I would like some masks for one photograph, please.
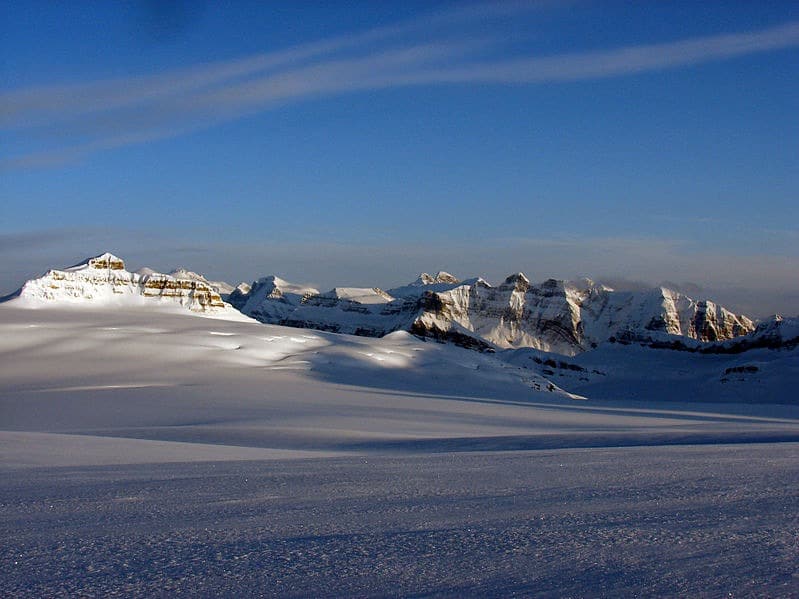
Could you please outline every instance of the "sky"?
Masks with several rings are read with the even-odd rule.
[[[629,288],[666,282],[754,316],[799,313],[799,2],[634,2],[555,0],[492,2],[204,2],[197,0],[57,3],[0,1],[0,294],[12,291],[30,277],[108,250],[122,257],[132,269],[147,266],[163,271],[182,266],[234,284],[272,274],[327,290],[335,285],[392,287],[413,280],[420,271],[447,270],[463,278],[479,275],[494,283],[519,270],[535,281],[586,276]]]

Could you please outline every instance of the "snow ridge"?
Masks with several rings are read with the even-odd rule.
[[[435,276],[423,273],[409,285],[388,290],[339,288],[323,293],[305,288],[289,302],[273,292],[242,290],[234,303],[246,314],[267,323],[370,336],[381,336],[396,330],[405,330],[420,336],[446,340],[481,349],[526,347],[569,355],[580,353],[616,336],[676,336],[704,342],[724,341],[754,331],[754,322],[707,300],[696,300],[664,287],[642,292],[618,292],[588,279],[572,282],[551,279],[535,285],[522,272],[511,275],[495,288],[480,277],[462,281],[442,271]]]
[[[39,278],[29,280],[15,295],[15,301],[21,304],[33,306],[55,302],[76,305],[90,303],[94,305],[148,305],[154,301],[167,305],[178,305],[195,312],[224,312],[232,309],[221,298],[217,289],[202,276],[184,269],[175,270],[170,274],[158,273],[146,267],[134,273],[126,270],[124,260],[107,252],[87,259],[75,265],[62,270],[52,269]]]
[[[29,281],[17,292],[15,301],[32,304],[47,302],[150,305],[153,300],[201,312],[236,310],[265,323],[376,337],[400,330],[481,350],[504,348],[527,348],[573,356],[610,340],[648,342],[663,345],[676,340],[717,343],[751,333],[756,328],[749,318],[735,314],[709,300],[696,300],[665,287],[644,291],[617,291],[587,279],[573,282],[551,279],[535,285],[521,272],[510,275],[496,288],[480,277],[461,281],[443,270],[433,276],[422,272],[413,283],[393,289],[337,287],[325,292],[270,276],[236,287],[209,281],[197,273],[182,267],[166,274],[147,269],[129,273],[122,259],[107,252],[62,270],[50,270],[42,277]],[[222,292],[230,303],[223,302]]]

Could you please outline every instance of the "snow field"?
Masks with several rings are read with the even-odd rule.
[[[615,392],[601,374],[585,383],[580,371],[558,368],[552,379],[567,388],[582,382],[590,399],[576,402],[562,390],[546,391],[549,379],[511,359],[417,339],[400,332],[376,339],[265,325],[240,317],[202,316],[164,307],[28,309],[4,303],[0,317],[0,595],[19,597],[127,596],[382,596],[685,596],[790,597],[799,594],[796,560],[799,549],[799,408],[794,404],[730,404],[660,400],[658,389],[701,389],[701,378],[749,358],[706,356],[692,372],[686,354],[613,346],[580,358],[583,368],[603,368],[616,382]],[[766,370],[791,366],[792,354],[763,350],[752,358]],[[648,389],[653,393],[633,401],[619,398]]]

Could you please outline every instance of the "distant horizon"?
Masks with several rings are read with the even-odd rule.
[[[162,269],[181,265],[231,284],[273,273],[317,287],[394,285],[442,268],[460,277],[482,276],[493,281],[520,270],[534,280],[587,278],[653,285],[670,280],[736,311],[759,318],[775,313],[799,315],[799,77],[799,2],[599,2],[588,0],[431,1],[330,3],[215,3],[136,0],[124,3],[0,3],[4,61],[0,61],[0,293],[10,292],[40,271],[110,248],[134,264]]]
[[[700,281],[691,281],[630,279],[611,274],[601,275],[575,274],[571,275],[543,274],[536,276],[537,272],[522,269],[501,271],[496,268],[489,272],[471,272],[442,267],[424,268],[413,272],[406,270],[403,278],[402,270],[390,270],[397,273],[392,280],[384,273],[377,273],[379,279],[371,280],[365,272],[351,274],[349,278],[339,280],[329,278],[315,279],[304,277],[299,269],[283,272],[279,269],[243,277],[227,277],[218,269],[206,269],[176,257],[169,263],[169,258],[162,255],[149,254],[151,261],[129,260],[128,254],[109,247],[99,251],[80,254],[73,253],[69,259],[54,259],[46,265],[39,258],[40,267],[20,276],[15,283],[0,285],[0,298],[8,297],[21,288],[27,280],[35,279],[51,269],[58,270],[81,264],[90,258],[108,252],[122,259],[128,271],[133,272],[147,268],[164,274],[182,268],[196,273],[211,281],[223,282],[235,287],[242,283],[250,284],[264,277],[276,276],[289,282],[315,288],[322,292],[328,291],[336,287],[377,287],[384,290],[400,287],[411,283],[424,273],[434,276],[443,271],[463,281],[479,277],[494,286],[501,284],[506,278],[521,272],[535,285],[551,279],[575,282],[586,278],[619,291],[636,291],[665,287],[697,300],[711,300],[734,312],[760,320],[777,314],[788,317],[799,316],[799,312],[761,309],[768,302],[760,302],[756,291],[738,288],[714,288]],[[214,259],[210,252],[197,252],[185,247],[183,252],[177,251],[174,256],[189,256],[193,252],[202,256],[198,263],[213,265]],[[771,289],[772,295],[780,291],[785,292],[784,305],[789,305],[799,300],[788,291]],[[129,253],[139,256],[148,256],[139,249]],[[21,262],[17,267],[21,273],[25,266]],[[748,305],[755,309],[739,309]],[[3,283],[9,282],[4,278]]]

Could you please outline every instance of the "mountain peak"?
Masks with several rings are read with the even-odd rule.
[[[61,304],[70,304],[91,302],[98,306],[138,306],[153,302],[167,305],[176,304],[195,312],[224,311],[230,308],[222,300],[218,292],[202,277],[184,269],[167,276],[144,268],[139,274],[127,271],[123,260],[110,252],[104,252],[65,269],[51,269],[41,277],[27,281],[15,296],[23,303],[55,302]]]
[[[456,284],[460,282],[458,279],[451,274],[445,271],[440,271],[434,276],[425,272],[421,273],[414,282],[411,283],[410,286],[422,286],[440,284]]]
[[[269,275],[259,279],[257,283],[263,284],[267,284],[279,289],[292,286],[292,284],[285,280],[275,275]]]
[[[103,270],[125,270],[125,265],[123,260],[110,252],[104,252],[104,253],[88,258],[63,270],[70,271],[86,269]]]
[[[203,276],[186,268],[181,266],[172,270],[168,274],[176,278],[192,279],[201,278],[205,279]]]
[[[433,283],[442,283],[455,284],[461,282],[456,277],[449,273],[445,271],[439,271],[435,276]]]
[[[302,296],[307,295],[316,295],[320,291],[308,285],[296,284],[275,275],[269,275],[260,278],[252,284],[252,289],[257,288],[268,290],[267,293],[274,291],[281,293],[288,293]]]
[[[530,281],[522,272],[518,272],[511,275],[506,278],[503,284],[505,286],[513,286],[519,289],[528,289],[531,285]]]

